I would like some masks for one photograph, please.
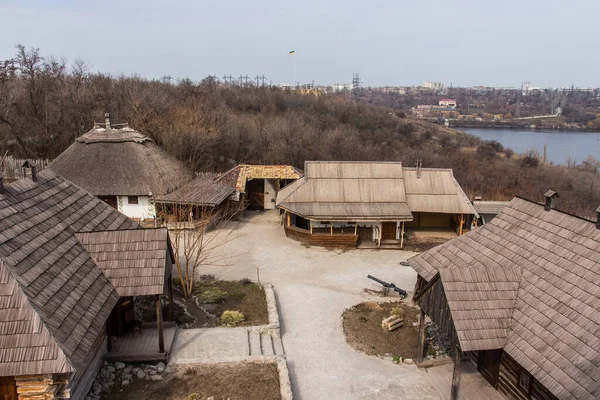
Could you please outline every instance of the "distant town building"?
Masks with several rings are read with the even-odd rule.
[[[455,99],[441,99],[439,102],[439,106],[443,107],[448,108],[456,109],[457,105],[457,103]]]
[[[442,82],[423,82],[423,84],[422,86],[427,89],[436,90],[441,90],[445,87],[444,86]]]

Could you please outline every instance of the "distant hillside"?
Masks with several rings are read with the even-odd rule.
[[[110,112],[114,122],[127,122],[136,129],[153,137],[158,144],[199,171],[219,171],[228,167],[233,159],[236,163],[291,164],[302,168],[304,160],[364,160],[401,161],[406,165],[413,165],[421,158],[424,167],[450,167],[468,195],[494,199],[511,199],[515,194],[540,201],[548,187],[558,191],[561,196],[558,207],[590,217],[600,202],[600,178],[591,165],[575,169],[540,165],[534,154],[519,158],[496,142],[486,142],[461,132],[406,117],[387,108],[327,95],[317,97],[274,88],[234,87],[221,85],[211,77],[197,84],[187,80],[172,84],[135,77],[115,77],[86,71],[83,63],[69,70],[62,62],[41,57],[37,52],[20,48],[15,59],[0,63],[0,151],[9,150],[15,157],[52,158],[61,153],[75,138],[91,128],[94,120],[101,121],[104,112]]]

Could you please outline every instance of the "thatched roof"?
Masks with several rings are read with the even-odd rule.
[[[120,297],[134,296],[157,295],[164,293],[166,279],[172,267],[172,261],[169,253],[167,229],[137,229],[133,230],[125,230],[77,233],[76,237],[112,284]]]
[[[402,163],[357,162],[306,162],[305,164],[305,176],[282,189],[278,194],[276,205],[295,214],[316,220],[382,220],[409,221],[413,218],[405,199]]]
[[[555,210],[546,211],[542,205],[515,197],[502,212],[489,223],[465,235],[445,243],[410,259],[409,263],[427,281],[439,280],[443,286],[462,351],[495,349],[502,348],[559,399],[584,398],[600,398],[600,296],[600,231],[593,222]]]
[[[188,204],[202,206],[214,207],[220,204],[235,192],[235,188],[227,185],[215,182],[212,178],[204,176],[200,176],[172,192],[166,195],[155,197],[155,203],[180,204]]]
[[[292,180],[301,178],[303,176],[302,172],[293,166],[283,165],[255,165],[241,164],[220,175],[214,180],[219,183],[234,187],[239,193],[245,193],[246,189],[246,184],[248,180],[257,179],[283,179]]]
[[[104,329],[106,320],[119,297],[110,282],[86,252],[75,236],[75,232],[83,230],[88,231],[130,229],[138,228],[138,224],[80,188],[49,170],[45,170],[38,174],[37,183],[28,178],[16,181],[0,193],[0,320],[0,376],[67,372],[83,366],[95,342]]]
[[[115,196],[120,195],[147,196],[152,192],[155,196],[168,193],[192,179],[192,173],[179,161],[161,149],[148,137],[128,127],[107,129],[98,126],[80,137],[50,164],[49,168],[96,196]]]
[[[372,220],[409,221],[413,219],[412,212],[428,212],[462,214],[477,214],[475,210],[453,176],[451,169],[420,169],[419,173],[413,168],[404,168],[400,162],[305,162],[305,177],[281,190],[277,196],[277,206],[299,215],[316,220]]]

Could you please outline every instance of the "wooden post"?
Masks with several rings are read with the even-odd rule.
[[[462,236],[463,232],[463,226],[465,221],[465,217],[464,214],[461,214],[460,217],[460,221],[459,236]]]
[[[313,225],[312,220],[309,220],[310,232],[311,236],[313,233]]]
[[[172,274],[170,274],[168,282],[168,286],[169,306],[168,313],[169,313],[168,317],[169,321],[174,321],[174,315],[173,308],[174,306],[173,289]]]
[[[422,309],[420,312],[419,331],[419,346],[418,351],[417,362],[422,362],[423,360],[424,352],[425,330],[424,319],[425,321],[425,313]]]
[[[330,228],[330,235],[333,235],[333,223],[331,223]]]
[[[451,393],[451,400],[458,400],[458,396],[460,383],[461,367],[461,361],[462,353],[457,345],[455,349],[454,367],[452,380]]]
[[[358,224],[356,221],[355,224],[354,235],[357,235]]]
[[[106,321],[107,339],[107,350],[109,353],[112,349],[112,334],[110,324],[111,320],[110,319]]]
[[[162,313],[161,296],[156,294],[155,299],[156,304],[157,324],[158,335],[159,347],[159,353],[165,353],[164,341],[163,322]]]
[[[378,236],[378,248],[379,248],[381,244],[382,232],[382,227],[383,223],[381,221],[379,225]]]
[[[404,236],[405,228],[405,222],[402,222],[401,236],[400,238],[401,242],[400,244],[401,246],[401,250],[403,247]]]

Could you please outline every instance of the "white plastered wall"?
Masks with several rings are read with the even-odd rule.
[[[128,196],[117,196],[118,210],[129,217],[133,218],[144,219],[153,219],[155,216],[155,207],[151,202],[149,196],[137,196],[138,200],[138,204],[129,204],[128,200]]]

